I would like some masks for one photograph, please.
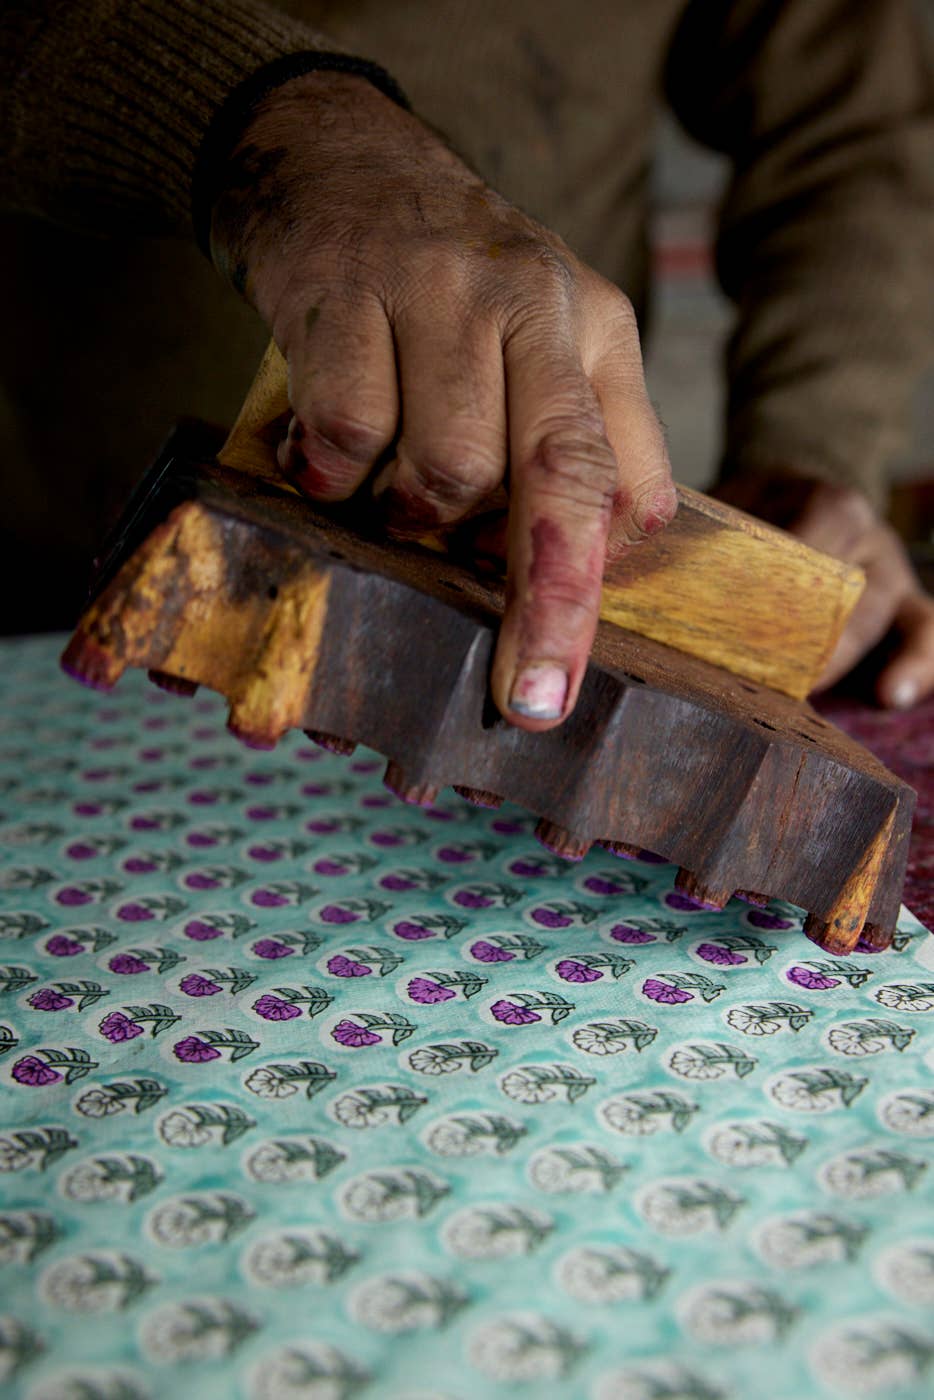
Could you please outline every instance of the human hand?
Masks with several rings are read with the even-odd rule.
[[[283,472],[316,501],[342,502],[367,485],[388,528],[412,535],[462,520],[503,483],[509,492],[506,605],[492,672],[492,694],[503,715],[523,729],[544,730],[566,718],[576,701],[596,627],[604,562],[668,523],[677,508],[663,436],[645,390],[637,330],[631,306],[619,290],[576,258],[563,241],[497,195],[427,127],[360,77],[318,71],[284,84],[258,110],[237,150],[212,222],[214,261],[262,313],[288,363],[292,422],[278,456]]]
[[[787,530],[808,545],[864,569],[867,585],[816,688],[821,691],[832,686],[887,637],[891,640],[875,678],[876,698],[886,708],[909,708],[934,692],[934,600],[924,589],[896,532],[877,515],[867,498],[857,490],[799,478],[772,478],[750,475],[730,479],[714,490],[718,497]]]

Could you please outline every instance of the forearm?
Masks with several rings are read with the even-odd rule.
[[[93,232],[190,233],[192,178],[200,146],[212,118],[233,89],[261,66],[288,53],[339,47],[324,36],[253,0],[7,0],[0,20],[0,202]]]

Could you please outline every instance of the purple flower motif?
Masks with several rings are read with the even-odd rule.
[[[535,878],[541,876],[547,872],[547,868],[543,861],[533,858],[520,858],[510,863],[508,868],[511,873],[521,878]]]
[[[545,907],[540,907],[533,910],[531,916],[537,923],[548,928],[566,928],[572,925],[573,921],[571,917]]]
[[[74,999],[51,988],[44,988],[37,991],[28,998],[29,1005],[38,1010],[49,1011],[58,1011],[74,1005]]]
[[[146,831],[158,829],[159,824],[157,820],[143,816],[136,816],[131,820],[130,825],[131,829],[137,831]]]
[[[362,806],[373,809],[386,808],[392,804],[391,798],[378,795],[366,795],[361,802]]]
[[[398,833],[391,831],[377,831],[370,834],[369,839],[371,843],[380,847],[388,848],[397,846],[403,843],[403,839]]]
[[[409,941],[416,941],[435,937],[435,931],[424,926],[410,921],[401,921],[393,926],[393,932],[399,937]]]
[[[490,907],[493,902],[489,897],[468,889],[456,892],[453,897],[455,903],[462,907],[470,909],[480,909]]]
[[[361,917],[359,913],[336,904],[331,904],[321,909],[319,916],[323,922],[338,924],[345,924],[355,922]]]
[[[63,1076],[51,1068],[36,1056],[28,1055],[17,1061],[12,1068],[12,1078],[21,1084],[34,1087],[42,1087],[62,1080]]]
[[[100,815],[102,809],[99,803],[91,802],[80,802],[74,804],[73,809],[76,815],[90,817]]]
[[[265,862],[271,862],[281,858],[282,853],[274,847],[266,845],[253,845],[248,850],[248,855],[255,860]]]
[[[130,975],[149,971],[149,965],[141,958],[135,955],[124,953],[115,955],[108,962],[109,969],[118,974]]]
[[[665,895],[664,900],[668,906],[680,912],[695,912],[705,909],[703,903],[679,891],[671,891]]]
[[[77,940],[62,934],[56,934],[49,938],[45,945],[45,951],[51,955],[61,957],[71,957],[84,951],[84,945]]]
[[[322,876],[329,877],[336,877],[341,876],[347,873],[347,866],[338,861],[327,858],[323,858],[314,863],[314,872]]]
[[[208,790],[198,790],[189,794],[188,799],[189,803],[196,805],[213,805],[217,800],[216,794]]]
[[[142,922],[151,920],[154,916],[151,910],[139,903],[132,902],[119,906],[116,916],[125,922]]]
[[[584,882],[584,887],[595,894],[607,896],[626,892],[626,886],[610,879],[596,875],[587,877]]]
[[[257,805],[247,809],[246,814],[249,820],[256,821],[273,820],[276,816],[276,812],[274,807],[261,805]]]
[[[786,972],[786,978],[794,984],[810,990],[825,990],[840,985],[840,979],[826,976],[804,966],[796,965]]]
[[[327,970],[335,976],[344,977],[360,977],[370,975],[372,970],[368,965],[353,960],[343,955],[339,954],[331,957],[327,962]]]
[[[408,890],[414,887],[413,881],[403,875],[394,873],[390,873],[380,879],[379,883],[381,887],[387,890],[399,892]]]
[[[512,835],[517,834],[523,830],[523,824],[515,819],[503,818],[497,818],[492,823],[492,829],[501,834],[508,835]]]
[[[255,906],[269,908],[280,907],[288,903],[288,897],[271,889],[260,888],[251,892],[250,899]]]
[[[187,843],[192,846],[198,848],[214,847],[217,843],[217,838],[209,833],[198,832],[196,831],[188,834],[186,838]]]
[[[287,1002],[279,997],[267,993],[261,996],[253,1005],[253,1010],[266,1020],[275,1021],[282,1021],[289,1020],[302,1016],[301,1007]]]
[[[57,903],[69,907],[81,906],[91,901],[91,895],[77,887],[65,887],[57,892],[55,898]]]
[[[140,857],[129,857],[123,864],[124,871],[131,874],[141,874],[150,873],[156,869],[156,865],[154,861]]]
[[[277,959],[291,955],[296,951],[293,947],[273,938],[262,938],[252,945],[252,951],[259,957],[267,959]]]
[[[748,960],[745,956],[726,947],[712,942],[704,942],[695,949],[697,956],[710,963],[726,966],[734,966],[745,964]]]
[[[186,936],[195,941],[209,941],[222,936],[223,931],[202,920],[194,919],[187,922],[184,927],[184,932]]]
[[[212,890],[218,888],[220,881],[215,877],[203,872],[194,871],[184,877],[184,883],[187,888],[194,890]]]
[[[99,1030],[102,1035],[113,1043],[121,1043],[132,1039],[144,1033],[144,1028],[121,1012],[114,1011],[105,1016],[99,1024]]]
[[[513,952],[499,947],[485,940],[479,940],[470,946],[470,953],[476,960],[486,963],[502,962],[514,960],[515,956]]]
[[[67,847],[66,853],[69,858],[78,860],[94,858],[97,854],[95,847],[87,842],[75,842]]]
[[[305,829],[316,834],[330,834],[339,828],[337,819],[331,818],[320,818],[311,820],[305,823]]]
[[[180,1061],[188,1063],[203,1063],[220,1058],[221,1052],[193,1034],[181,1040],[173,1046],[173,1052]]]
[[[525,1025],[542,1020],[540,1016],[536,1011],[501,998],[490,1006],[491,1013],[496,1020],[507,1025]]]
[[[185,976],[180,983],[180,989],[187,995],[191,997],[202,997],[215,995],[222,990],[220,986],[201,974],[192,973]]]
[[[656,1002],[667,1004],[674,1004],[687,1002],[693,999],[693,994],[683,989],[678,988],[655,978],[649,978],[643,983],[642,990],[645,995]]]
[[[746,916],[749,923],[759,929],[771,931],[790,929],[793,925],[792,921],[777,915],[773,914],[766,910],[753,908],[748,911]]]
[[[610,929],[610,937],[619,942],[627,944],[642,944],[656,941],[655,935],[625,924],[619,924]]]
[[[575,960],[566,959],[556,963],[556,972],[564,981],[579,983],[588,983],[601,979],[603,975],[601,971],[591,968],[584,964]]]
[[[345,1019],[336,1024],[331,1031],[331,1036],[339,1043],[346,1046],[356,1048],[372,1045],[382,1041],[380,1036],[350,1020]]]
[[[437,855],[438,859],[450,863],[464,863],[474,859],[473,855],[455,847],[443,847],[438,850]]]
[[[422,1004],[436,1004],[454,998],[455,992],[429,979],[422,977],[415,977],[408,982],[407,989],[408,993],[412,1000]]]

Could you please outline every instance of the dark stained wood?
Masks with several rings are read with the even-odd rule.
[[[535,735],[506,724],[489,702],[488,674],[503,601],[501,586],[430,550],[369,538],[268,482],[186,456],[182,438],[127,542],[111,549],[98,587],[62,659],[66,669],[89,684],[110,687],[128,665],[220,691],[230,702],[230,727],[246,742],[267,748],[296,726],[331,745],[366,744],[389,759],[385,783],[405,801],[426,804],[447,784],[492,802],[513,800],[539,816],[538,836],[552,849],[574,860],[596,841],[623,857],[650,850],[679,865],[678,887],[716,908],[737,890],[785,899],[808,911],[807,935],[838,955],[853,950],[862,931],[880,947],[896,926],[914,794],[866,751],[821,719],[809,705],[602,621],[578,705],[563,726]]]

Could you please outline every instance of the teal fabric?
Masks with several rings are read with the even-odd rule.
[[[894,951],[833,960],[804,939],[791,905],[703,912],[672,894],[672,867],[595,852],[573,867],[542,852],[520,810],[477,811],[447,793],[432,812],[405,808],[384,791],[377,757],[333,758],[296,735],[271,755],[243,750],[225,732],[218,698],[171,699],[130,675],[110,697],[83,691],[58,674],[56,638],[1,646],[0,758],[2,1130],[0,1134],[0,1372],[3,1394],[28,1400],[118,1400],[179,1395],[221,1400],[475,1400],[479,1397],[585,1397],[589,1400],[700,1400],[876,1395],[922,1400],[934,1390],[934,944],[905,912]]]

